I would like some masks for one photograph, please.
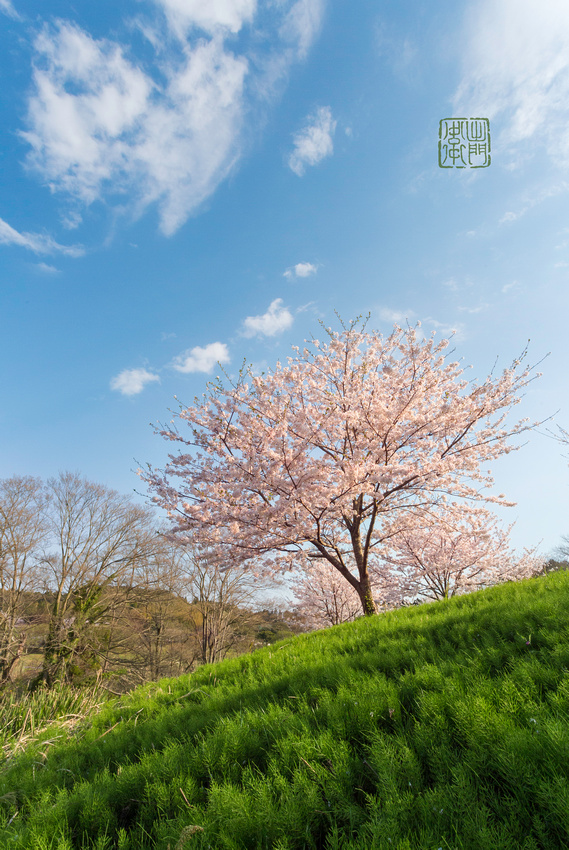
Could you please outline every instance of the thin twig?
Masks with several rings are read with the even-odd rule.
[[[191,804],[190,804],[182,788],[180,786],[180,792],[182,795],[184,799],[184,800],[189,808],[196,808]]]

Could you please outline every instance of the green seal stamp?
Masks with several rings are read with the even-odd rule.
[[[490,131],[489,118],[445,118],[440,121],[439,129],[438,160],[439,168],[479,168],[488,167],[491,162]]]

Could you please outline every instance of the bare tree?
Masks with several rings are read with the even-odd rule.
[[[256,593],[260,588],[252,574],[245,571],[241,565],[224,568],[205,548],[187,545],[182,550],[185,567],[185,592],[192,609],[193,630],[198,647],[200,663],[211,663],[223,659],[240,641],[247,625],[255,616]]]
[[[564,535],[561,539],[561,543],[556,547],[551,558],[546,566],[546,570],[551,571],[555,571],[561,569],[565,570],[569,568],[569,535]],[[550,430],[548,434],[566,447],[569,447],[569,431],[559,426],[557,435]]]
[[[43,559],[47,586],[53,594],[44,654],[44,663],[40,678],[50,684],[57,678],[72,678],[77,668],[97,655],[97,650],[90,638],[94,626],[110,617],[114,606],[124,602],[124,592],[109,593],[109,589],[135,585],[137,572],[156,547],[157,536],[153,516],[148,508],[133,505],[130,499],[102,485],[89,482],[78,474],[66,472],[47,482],[50,499],[49,523],[50,545]]]
[[[142,565],[138,571],[137,586],[131,589],[128,599],[128,605],[117,622],[117,631],[124,635],[128,658],[127,675],[132,682],[154,680],[167,675],[179,675],[190,670],[199,657],[198,649],[189,615],[190,609],[185,598],[187,565],[179,546],[175,546],[164,536],[159,536],[157,549]]]
[[[556,547],[553,554],[556,561],[562,564],[568,563],[569,559],[569,535],[564,535],[561,539],[561,543]]]
[[[47,497],[44,485],[39,479],[25,476],[15,476],[0,481],[0,682],[7,680],[15,664],[23,653],[26,641],[25,619],[32,600],[32,594],[38,587],[38,571],[39,548],[45,539],[46,531],[45,509]]]

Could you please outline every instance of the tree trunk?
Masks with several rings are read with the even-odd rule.
[[[1,683],[4,684],[9,680],[12,670],[23,654],[26,642],[27,634],[23,633],[20,638],[18,648],[16,652],[10,660],[5,662],[2,668],[0,679]]]
[[[373,598],[370,580],[367,572],[360,581],[357,589],[362,605],[364,616],[370,616],[375,615],[377,612],[376,606]]]

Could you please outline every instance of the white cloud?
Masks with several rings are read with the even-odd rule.
[[[210,373],[218,362],[222,364],[229,363],[230,358],[227,346],[219,342],[215,342],[203,347],[198,346],[183,352],[175,358],[172,364],[173,368],[182,373],[201,372]]]
[[[154,16],[137,21],[154,52],[144,64],[135,61],[129,48],[109,39],[96,39],[71,22],[59,21],[55,26],[45,26],[34,42],[34,86],[28,102],[27,123],[23,137],[31,147],[27,163],[53,191],[65,193],[71,202],[70,226],[78,221],[78,208],[102,199],[124,210],[142,214],[149,205],[157,205],[162,233],[172,235],[215,190],[240,160],[245,132],[252,134],[262,121],[244,121],[253,113],[260,119],[276,89],[276,82],[285,79],[291,64],[307,52],[320,24],[324,0],[281,0],[270,4],[270,14],[257,26],[257,0],[154,0]]]
[[[243,336],[248,337],[252,337],[258,335],[273,336],[287,329],[292,326],[294,320],[292,315],[287,308],[282,306],[283,302],[279,297],[271,302],[266,313],[262,315],[247,317],[243,323]]]
[[[136,134],[141,119],[147,107],[152,87],[150,80],[124,57],[122,49],[112,42],[95,40],[74,25],[61,22],[55,30],[44,28],[35,41],[38,65],[34,71],[35,92],[29,103],[29,131],[23,134],[34,150],[28,159],[55,188],[62,189],[88,203],[99,197],[101,183],[115,176],[121,161],[127,158],[131,134]]]
[[[85,252],[83,247],[79,245],[71,246],[64,246],[59,244],[48,235],[25,232],[20,233],[13,228],[4,220],[0,218],[0,244],[19,246],[27,249],[37,254],[60,254],[73,257],[81,257]]]
[[[307,166],[317,165],[322,159],[333,154],[333,137],[337,122],[333,120],[330,107],[319,107],[314,114],[308,117],[307,123],[294,137],[294,151],[289,155],[288,164],[292,171],[299,176],[303,175]]]
[[[10,0],[0,0],[0,12],[4,13],[10,17],[16,20],[20,20],[20,16],[14,7]]]
[[[116,376],[110,382],[111,389],[119,392],[124,395],[131,396],[139,394],[145,387],[149,383],[161,380],[158,375],[150,372],[143,368],[136,369],[124,370]]]
[[[141,210],[153,201],[159,204],[161,230],[168,235],[174,232],[227,175],[239,153],[236,143],[241,126],[243,85],[248,62],[224,51],[220,40],[198,41],[194,49],[185,48],[183,62],[165,69],[166,80],[161,89],[140,69],[128,62],[120,46],[108,41],[96,41],[73,25],[61,23],[55,31],[45,29],[34,44],[45,65],[34,72],[36,90],[29,104],[30,130],[23,135],[33,148],[28,161],[50,185],[88,204],[108,192],[134,190]]]
[[[519,152],[520,143],[530,141],[543,143],[552,157],[569,167],[569,124],[567,120],[567,103],[569,99],[569,17],[566,0],[481,0],[471,6],[465,22],[464,67],[463,77],[454,99],[456,114],[483,116],[492,119],[500,115],[499,125],[504,127],[498,138],[498,145]]]
[[[226,29],[232,33],[238,33],[245,22],[252,20],[256,10],[256,0],[199,0],[155,0],[165,13],[171,28],[177,35],[182,36],[192,27],[197,27],[213,34],[221,30]]]
[[[308,262],[300,262],[285,271],[283,275],[284,276],[289,279],[296,277],[304,278],[317,273],[317,266]]]

